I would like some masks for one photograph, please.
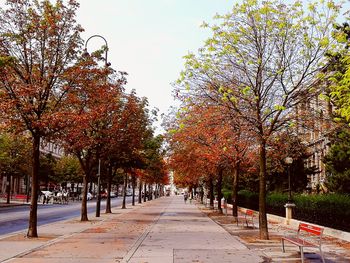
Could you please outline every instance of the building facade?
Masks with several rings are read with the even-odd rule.
[[[31,182],[31,178],[29,174],[25,175],[7,176],[2,173],[0,175],[0,197],[2,197],[6,196],[7,187],[8,183],[10,185],[11,193],[12,196],[27,194],[30,188]],[[55,158],[61,158],[64,154],[64,152],[62,148],[55,144],[50,142],[46,143],[45,142],[41,144],[40,148],[40,152],[43,154],[50,154]]]
[[[308,177],[308,188],[314,191],[327,191],[325,186],[326,174],[325,164],[323,163],[323,159],[328,152],[330,145],[329,136],[337,127],[336,123],[333,120],[333,108],[331,102],[324,99],[321,99],[318,93],[309,100],[299,106],[297,116],[300,115],[302,120],[297,127],[297,134],[302,140],[304,145],[308,147],[309,158],[305,162],[306,167],[314,170],[314,173]]]

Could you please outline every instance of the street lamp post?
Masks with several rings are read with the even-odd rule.
[[[290,223],[291,218],[292,220],[292,210],[295,206],[296,205],[292,202],[291,185],[291,178],[290,173],[291,165],[293,162],[293,158],[289,157],[284,158],[284,162],[288,165],[287,169],[288,177],[288,200],[284,207],[286,208],[286,215],[285,222],[288,226]]]
[[[100,206],[101,202],[100,185],[100,165],[101,161],[100,158],[98,163],[97,186],[97,193],[96,212],[96,217],[100,217]],[[87,45],[90,39],[97,37],[97,38],[101,38],[105,43],[106,48],[105,49],[105,59],[104,57],[105,65],[106,68],[111,65],[110,64],[107,59],[108,57],[108,44],[106,40],[103,36],[99,35],[94,35],[90,37],[89,37],[85,43],[84,54],[84,55],[88,55],[89,54],[87,50]]]
[[[292,203],[291,186],[291,174],[290,176],[291,165],[293,162],[293,158],[289,157],[286,157],[285,159],[285,163],[289,166],[287,167],[288,179],[288,203]]]

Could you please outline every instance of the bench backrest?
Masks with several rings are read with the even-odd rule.
[[[316,236],[322,236],[323,230],[323,228],[319,227],[304,223],[300,223],[299,226],[299,231],[298,229],[299,233],[301,231],[309,232],[308,233],[313,235]]]
[[[245,213],[247,216],[252,216],[253,218],[254,212],[255,211],[247,209]]]
[[[315,241],[316,241],[321,245],[323,231],[324,229],[320,227],[304,223],[299,223],[298,233],[298,237],[301,233],[303,234],[307,234],[309,238],[306,239],[312,238],[311,239]]]

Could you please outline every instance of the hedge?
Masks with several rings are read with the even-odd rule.
[[[350,196],[348,195],[333,194],[315,195],[308,195],[298,194],[293,196],[293,202],[297,205],[293,210],[293,218],[299,220],[337,229],[350,232]],[[284,206],[287,202],[288,198],[288,194],[276,193],[269,193],[266,199],[267,213],[278,215],[284,217],[285,215],[285,210]],[[254,210],[258,210],[258,194],[247,190],[241,190],[238,194],[238,206],[249,208]]]

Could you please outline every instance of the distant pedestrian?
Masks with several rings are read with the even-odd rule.
[[[186,204],[188,197],[187,193],[186,192],[184,195],[184,201]]]

